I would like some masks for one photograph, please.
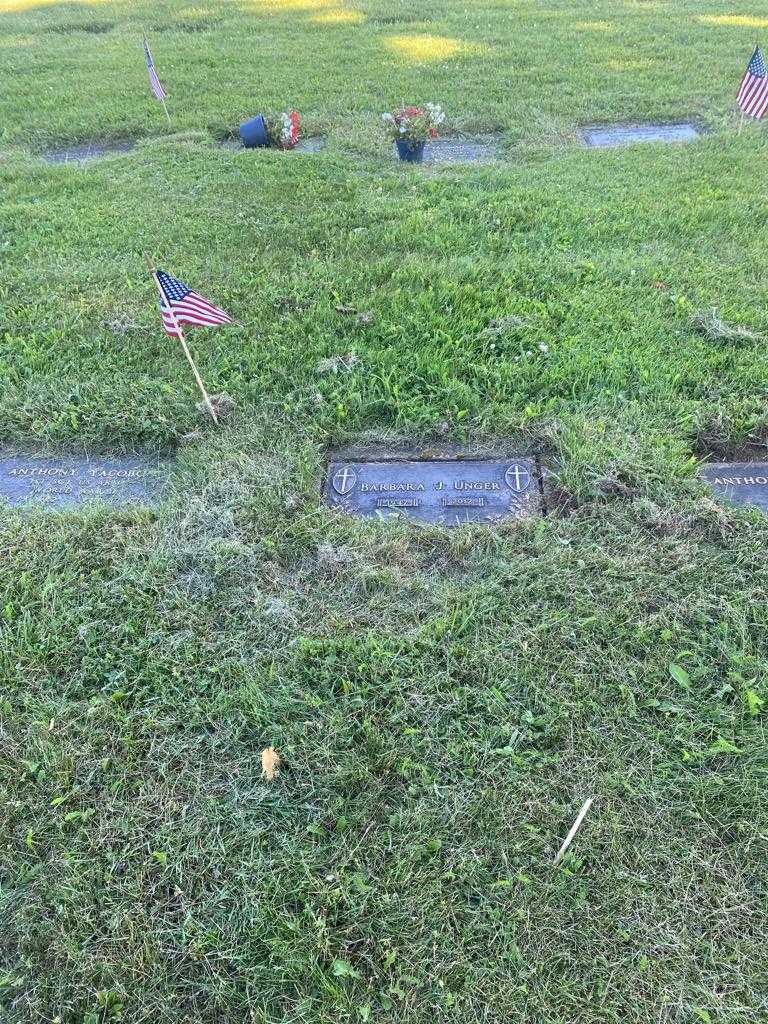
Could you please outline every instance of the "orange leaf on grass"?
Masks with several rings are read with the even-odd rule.
[[[273,781],[279,772],[279,766],[281,762],[280,754],[271,746],[262,750],[261,755],[262,771],[261,776],[267,781]]]

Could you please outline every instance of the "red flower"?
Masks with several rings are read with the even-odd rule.
[[[298,113],[294,111],[289,112],[289,117],[291,124],[291,144],[296,145],[299,137],[300,119]]]

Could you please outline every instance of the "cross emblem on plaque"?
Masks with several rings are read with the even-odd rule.
[[[357,479],[357,475],[354,469],[349,466],[345,466],[336,471],[332,478],[331,482],[334,489],[337,493],[343,496],[350,492],[355,486]]]
[[[513,490],[519,493],[527,489],[530,482],[530,473],[523,467],[518,464],[513,464],[507,468],[505,475],[505,479],[509,487]]]

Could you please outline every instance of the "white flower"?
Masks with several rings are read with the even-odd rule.
[[[445,119],[445,115],[440,104],[428,103],[425,106],[426,111],[432,124],[436,126],[442,124]]]

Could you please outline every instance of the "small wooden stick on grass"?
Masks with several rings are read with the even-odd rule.
[[[573,825],[567,835],[554,859],[553,864],[557,865],[565,854],[579,829],[595,797],[590,797],[584,803]]]

